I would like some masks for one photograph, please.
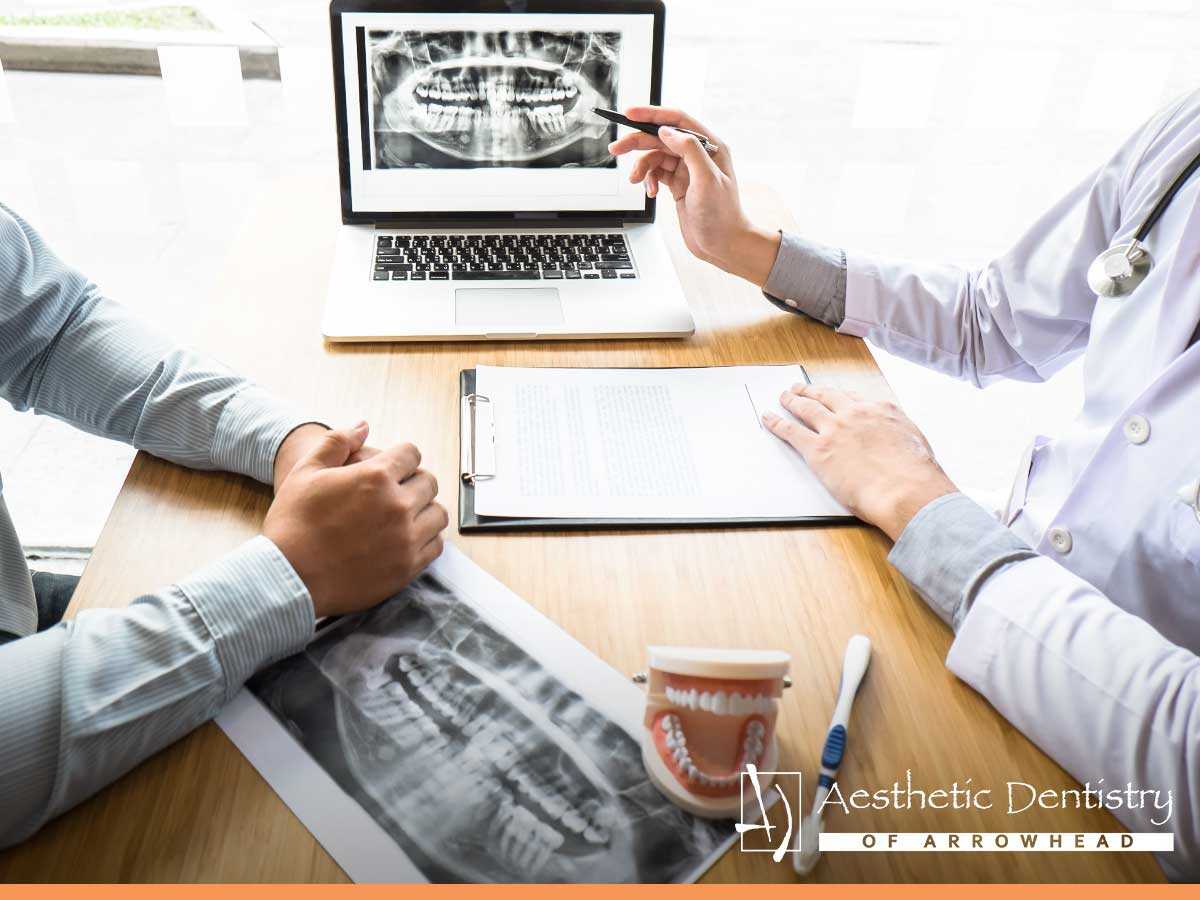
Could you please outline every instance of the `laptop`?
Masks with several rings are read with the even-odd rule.
[[[331,21],[342,219],[321,330],[329,341],[527,340],[538,339],[668,337],[692,335],[694,322],[654,218],[655,202],[627,178],[632,160],[607,153],[617,127],[592,113],[594,107],[617,108],[660,101],[665,9],[655,0],[333,0]]]

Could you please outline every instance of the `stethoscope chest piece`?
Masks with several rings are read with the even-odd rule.
[[[1090,287],[1096,294],[1106,297],[1121,297],[1130,294],[1145,280],[1151,269],[1153,261],[1148,251],[1138,240],[1113,246],[1103,252],[1092,262],[1087,272],[1087,280]]]

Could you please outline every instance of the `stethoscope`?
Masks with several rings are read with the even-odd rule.
[[[1143,243],[1182,186],[1200,167],[1200,155],[1197,155],[1185,169],[1181,172],[1149,213],[1130,241],[1112,246],[1101,253],[1087,269],[1087,284],[1096,294],[1106,297],[1119,297],[1128,295],[1137,288],[1148,275],[1153,264],[1153,259]]]
[[[1200,155],[1197,155],[1177,177],[1155,205],[1128,243],[1118,244],[1102,252],[1089,267],[1087,274],[1088,285],[1097,294],[1106,297],[1119,297],[1128,295],[1144,281],[1154,262],[1142,243],[1184,183],[1200,168]],[[1190,507],[1200,520],[1200,480],[1189,483],[1179,490],[1178,499]],[[1189,346],[1200,337],[1199,324]]]

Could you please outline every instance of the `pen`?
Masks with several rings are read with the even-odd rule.
[[[613,110],[601,108],[593,108],[593,112],[601,117],[617,124],[632,128],[657,137],[661,124],[635,121]],[[682,133],[696,137],[704,149],[710,154],[715,154],[720,148],[706,136],[688,129],[676,126],[669,126]]]

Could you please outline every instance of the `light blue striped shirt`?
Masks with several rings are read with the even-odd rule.
[[[37,614],[29,571],[0,489],[0,630],[27,636],[0,647],[0,847],[12,845],[214,715],[253,671],[302,647],[313,633],[312,599],[291,565],[271,541],[261,535],[178,583],[135,599],[126,609],[87,609],[70,621],[36,635]],[[254,384],[154,333],[54,256],[28,224],[0,204],[0,395],[19,409],[32,409],[192,468],[228,470],[271,483],[275,453],[289,431],[308,420],[291,413]]]

